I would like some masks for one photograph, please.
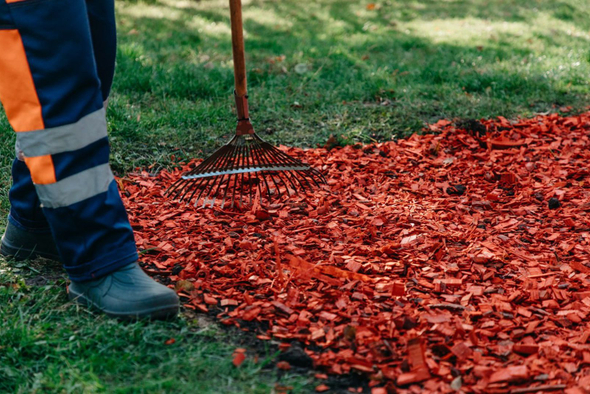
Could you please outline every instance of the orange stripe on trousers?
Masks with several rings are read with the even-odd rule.
[[[16,132],[44,129],[41,107],[25,52],[24,46],[19,32],[15,30],[0,30],[0,98],[9,121]]]
[[[25,157],[25,162],[31,174],[32,179],[34,184],[41,185],[51,184],[56,183],[56,177],[55,170],[53,162],[51,155],[43,155],[45,156],[29,157]]]

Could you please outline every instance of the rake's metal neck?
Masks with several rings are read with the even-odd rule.
[[[250,135],[254,134],[254,130],[249,118],[248,95],[238,96],[234,90],[234,94],[236,103],[236,107],[238,118],[238,122],[236,130],[236,135]]]

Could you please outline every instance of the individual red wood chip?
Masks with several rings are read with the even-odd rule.
[[[408,342],[408,360],[410,365],[412,369],[426,368],[425,355],[425,344],[423,340],[419,337],[413,337]]]
[[[565,394],[585,394],[588,392],[583,389],[579,387],[569,387],[571,388],[566,388],[564,391]]]
[[[489,381],[490,383],[505,382],[513,382],[528,379],[529,375],[528,369],[526,365],[520,365],[516,366],[512,366],[505,368],[503,368],[495,372],[490,376]]]
[[[451,352],[456,355],[459,359],[465,359],[471,356],[472,351],[471,350],[469,346],[464,342],[460,342],[451,348]]]
[[[335,321],[338,315],[337,314],[324,311],[323,311],[318,314],[318,317],[321,317],[319,318],[329,321]]]
[[[230,299],[224,299],[220,301],[220,305],[223,306],[235,306],[239,304],[238,301]]]
[[[528,355],[535,354],[537,353],[539,349],[538,345],[534,344],[516,344],[514,345],[513,346],[513,350],[514,352],[523,354]]]
[[[256,218],[261,221],[267,220],[271,219],[271,215],[267,211],[263,210],[257,210],[255,213]]]
[[[286,386],[276,383],[274,389],[276,394],[280,394],[281,393],[286,394],[292,391],[294,387],[292,386]]]
[[[404,386],[415,383],[419,383],[432,377],[429,372],[426,368],[419,368],[417,370],[405,373],[399,375],[397,379],[397,385]]]
[[[401,282],[394,282],[392,286],[392,290],[391,295],[394,296],[400,297],[405,295],[406,293],[405,288],[405,284]]]
[[[446,279],[435,279],[434,281],[435,285],[437,283],[442,283],[446,285],[448,287],[460,287],[462,284],[462,280],[460,279],[452,278],[448,278]]]
[[[288,362],[284,361],[278,361],[276,365],[278,369],[285,370],[289,370],[291,369],[291,365]]]
[[[277,301],[273,301],[272,304],[273,305],[279,310],[285,313],[290,315],[290,314],[294,313],[294,310],[282,303]]]
[[[261,312],[261,308],[257,307],[245,311],[242,315],[241,318],[246,321],[251,321],[255,319],[260,313]]]
[[[570,267],[579,272],[586,273],[590,273],[590,268],[582,263],[582,262],[575,260],[571,262],[570,263]]]
[[[324,384],[319,384],[321,385],[316,386],[315,391],[318,392],[325,392],[331,389],[330,388],[330,387]]]
[[[235,367],[240,367],[246,358],[246,357],[245,353],[236,353],[238,352],[234,353],[233,360],[232,362]]]

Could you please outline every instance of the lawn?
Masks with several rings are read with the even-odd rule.
[[[390,140],[422,132],[423,127],[438,120],[530,116],[536,113],[585,111],[590,94],[587,78],[590,72],[590,5],[583,0],[491,1],[355,1],[351,0],[295,1],[243,1],[252,121],[262,137],[272,142],[305,147],[323,145],[331,134],[342,144]],[[270,392],[276,383],[293,387],[293,392],[310,392],[318,383],[312,372],[282,373],[264,366],[274,364],[275,348],[260,348],[258,365],[249,360],[238,370],[231,363],[234,348],[244,346],[242,338],[206,322],[204,317],[187,313],[177,322],[122,324],[92,314],[65,302],[65,277],[58,268],[38,261],[28,267],[0,260],[0,392]],[[155,170],[172,166],[179,159],[205,156],[232,134],[235,125],[231,94],[233,85],[228,8],[225,0],[152,0],[148,1],[121,1],[118,5],[119,37],[118,69],[108,115],[114,169],[121,175],[140,167]],[[4,226],[8,208],[9,173],[15,139],[4,116],[0,113],[0,229]]]

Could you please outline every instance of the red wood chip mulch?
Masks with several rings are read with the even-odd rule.
[[[260,340],[278,340],[285,351],[293,339],[301,343],[316,367],[332,374],[365,373],[373,386],[386,386],[374,392],[428,393],[462,391],[480,393],[507,392],[518,393],[558,390],[579,394],[590,388],[590,265],[590,170],[590,113],[569,117],[552,115],[511,122],[503,118],[478,123],[468,131],[443,120],[430,126],[432,133],[393,142],[337,149],[288,150],[324,172],[330,187],[265,210],[256,207],[242,211],[198,209],[166,199],[162,193],[183,171],[161,173],[155,178],[143,173],[119,180],[147,272],[167,275],[185,301],[185,307],[203,312],[216,311],[220,322],[252,331]]]

